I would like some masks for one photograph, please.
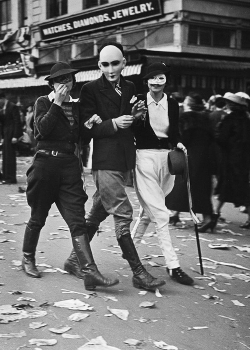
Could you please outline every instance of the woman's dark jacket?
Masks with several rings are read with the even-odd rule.
[[[132,128],[135,136],[136,149],[160,149],[162,148],[167,149],[171,149],[176,146],[180,139],[178,123],[179,123],[179,108],[178,103],[175,99],[168,95],[167,94],[168,107],[169,127],[168,134],[168,138],[159,139],[156,135],[153,129],[150,124],[149,115],[147,111],[145,121],[139,121],[134,124]]]

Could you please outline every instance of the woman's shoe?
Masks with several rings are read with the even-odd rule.
[[[173,225],[174,227],[178,222],[182,222],[181,221],[179,217],[179,215],[172,215],[174,216],[170,216],[169,220],[169,224]]]
[[[239,228],[250,229],[250,221],[247,221],[243,224],[239,226],[241,227]]]
[[[221,214],[212,214],[211,219],[209,222],[205,223],[198,228],[198,232],[203,233],[207,232],[210,228],[212,234],[215,227],[217,224],[218,219],[220,215]]]

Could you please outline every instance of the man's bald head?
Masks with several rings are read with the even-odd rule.
[[[123,55],[121,51],[116,47],[112,45],[107,45],[109,46],[106,46],[101,50],[99,54],[99,58],[101,62],[107,61],[111,61],[119,59],[120,60],[124,59],[123,58]]]
[[[120,48],[119,48],[115,45],[110,44],[103,47],[100,51],[99,56],[99,60],[98,65],[101,70],[105,76],[107,80],[114,84],[118,82],[120,78],[121,73],[124,67],[125,67],[126,61]]]

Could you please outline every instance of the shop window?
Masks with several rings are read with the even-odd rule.
[[[68,10],[68,0],[47,0],[47,18],[50,18],[57,17],[62,15],[67,14]]]
[[[57,48],[51,48],[49,49],[41,50],[39,53],[38,65],[39,64],[44,64],[58,61],[58,52]]]
[[[184,75],[182,75],[181,78],[181,87],[184,88],[187,86],[186,76]]]
[[[244,49],[250,49],[250,31],[243,30],[242,32],[241,39],[241,48]]]
[[[91,57],[94,56],[94,43],[92,42],[80,42],[82,43],[77,43],[75,47],[75,51],[76,55],[75,55],[74,59],[81,58]]]
[[[132,50],[146,47],[144,45],[145,31],[138,31],[136,32],[125,34],[122,35],[122,45],[123,45],[125,50]]]
[[[7,24],[11,22],[11,0],[0,0],[0,25]]]
[[[192,88],[196,88],[197,87],[197,83],[196,76],[192,76],[191,82],[191,86]]]
[[[59,48],[58,49],[58,60],[61,61],[66,61],[66,62],[70,60],[71,58],[71,45],[64,45]]]
[[[109,2],[109,0],[83,0],[83,9],[86,9],[99,6],[101,5],[108,4]]]
[[[234,48],[236,45],[236,32],[228,29],[220,28],[211,28],[199,26],[190,26],[189,28],[188,39],[188,43],[191,45],[208,46],[219,47],[223,47]]]
[[[169,27],[165,27],[148,31],[147,36],[147,47],[154,47],[163,45],[171,43],[173,43],[173,26],[167,26]]]

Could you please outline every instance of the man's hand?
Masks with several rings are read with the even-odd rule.
[[[135,104],[134,105],[132,109],[132,114],[135,119],[139,119],[141,117],[147,112],[147,108],[145,106],[145,101],[141,101],[141,100],[139,101]]]
[[[12,145],[13,144],[17,143],[17,138],[12,138],[11,143],[12,141]]]
[[[99,124],[103,121],[102,120],[97,114],[94,114],[91,118],[84,123],[85,127],[88,127],[86,128],[90,129],[92,128],[94,124]]]
[[[68,90],[67,86],[64,84],[60,84],[55,92],[55,96],[54,103],[60,106],[61,106],[61,105],[64,101],[67,94]]]
[[[102,121],[101,117],[96,114],[94,114],[88,121],[94,124],[100,124]]]
[[[115,122],[118,128],[126,129],[127,128],[131,125],[134,119],[133,120],[133,116],[129,115],[123,115],[119,117],[114,119]]]
[[[186,147],[180,142],[177,144],[177,148],[178,148],[185,152],[186,151]]]

